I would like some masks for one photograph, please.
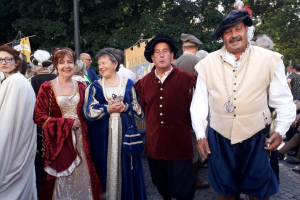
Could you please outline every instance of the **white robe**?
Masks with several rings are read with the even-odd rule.
[[[33,113],[36,99],[35,94],[28,80],[21,73],[15,73],[7,78],[0,86],[0,199],[17,200],[37,200],[34,163],[36,152],[36,126],[33,121]]]

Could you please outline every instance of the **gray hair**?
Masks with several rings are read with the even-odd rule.
[[[118,71],[121,63],[122,58],[121,58],[119,50],[114,48],[105,48],[101,50],[99,50],[101,51],[97,53],[95,57],[96,60],[98,61],[101,56],[107,55],[109,56],[109,60],[113,63],[114,63],[118,62],[117,63],[116,71]]]
[[[86,68],[86,64],[82,61],[80,60],[76,60],[75,67],[75,73],[73,74],[78,75],[79,75],[83,76],[85,72]]]
[[[208,54],[209,53],[204,50],[199,50],[198,52],[197,50],[196,56],[198,56],[201,60],[205,58]]]
[[[263,47],[270,50],[273,50],[273,42],[271,38],[265,34],[258,36],[256,42],[259,47]]]

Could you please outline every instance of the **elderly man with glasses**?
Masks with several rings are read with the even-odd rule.
[[[94,81],[99,79],[96,73],[93,69],[90,68],[92,61],[92,60],[89,54],[87,53],[81,53],[79,57],[79,59],[85,63],[86,64],[86,68],[87,68],[85,76],[89,81],[90,83],[94,82]]]

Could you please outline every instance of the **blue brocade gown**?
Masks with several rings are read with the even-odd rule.
[[[145,200],[147,199],[141,155],[130,155],[122,150],[123,139],[126,132],[131,123],[131,114],[128,109],[122,113],[108,113],[108,103],[112,98],[112,94],[120,95],[124,104],[131,107],[135,116],[141,119],[144,115],[143,111],[139,103],[139,99],[133,86],[134,82],[126,78],[120,77],[120,84],[114,87],[103,86],[104,82],[102,79],[94,82],[86,89],[84,111],[84,116],[86,117],[89,131],[91,149],[94,163],[99,177],[102,183],[103,191],[106,194],[106,198],[110,200]]]

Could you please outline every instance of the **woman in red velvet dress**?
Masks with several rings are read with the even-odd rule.
[[[99,199],[102,192],[101,185],[91,158],[90,146],[88,138],[87,126],[83,119],[82,108],[84,101],[84,95],[85,87],[82,83],[72,80],[74,72],[74,65],[76,58],[74,53],[70,48],[56,48],[52,55],[53,64],[59,75],[56,79],[42,84],[38,94],[34,112],[34,120],[37,125],[43,128],[44,136],[44,143],[45,157],[44,172],[40,195],[40,199],[68,199],[77,200],[86,199],[94,200]]]

